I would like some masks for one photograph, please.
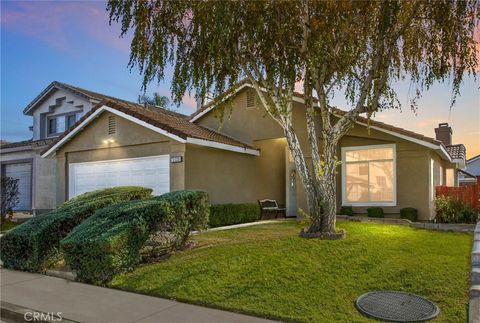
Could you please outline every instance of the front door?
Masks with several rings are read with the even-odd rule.
[[[287,145],[285,148],[285,164],[286,174],[285,172],[286,180],[286,217],[297,217],[298,210],[297,203],[297,185],[296,180],[297,174],[293,158]]]

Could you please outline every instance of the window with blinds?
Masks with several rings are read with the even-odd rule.
[[[342,160],[343,170],[343,203],[346,205],[353,205],[394,204],[396,200],[395,185],[395,145],[383,145],[381,146],[353,147],[346,147],[342,148],[343,156]]]

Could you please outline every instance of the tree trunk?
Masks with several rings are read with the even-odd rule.
[[[325,164],[324,169],[324,173],[321,179],[320,184],[323,202],[322,223],[321,232],[335,233],[336,211],[336,196],[337,152],[337,143],[327,139],[328,140],[324,140],[324,160]]]

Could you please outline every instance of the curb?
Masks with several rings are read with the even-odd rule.
[[[55,323],[59,322],[70,323],[79,323],[79,322],[67,319],[61,316],[61,313],[47,313],[27,308],[17,305],[2,301],[0,303],[0,313],[3,320],[8,320],[8,322],[32,322]]]
[[[469,293],[469,302],[468,323],[480,323],[480,222],[478,222],[475,228],[474,233],[473,245],[472,249],[471,258],[470,286]]]

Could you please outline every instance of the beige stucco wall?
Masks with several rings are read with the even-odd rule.
[[[279,125],[269,116],[264,108],[258,104],[258,99],[255,107],[246,108],[246,90],[242,90],[239,94],[224,104],[220,106],[211,112],[198,119],[197,123],[211,129],[225,134],[234,138],[238,138],[244,142],[251,144],[256,140],[260,140],[278,138],[284,136],[283,131]]]
[[[57,204],[64,202],[68,197],[68,165],[72,163],[86,162],[162,155],[166,154],[185,157],[185,145],[172,140],[167,137],[120,117],[116,116],[116,134],[112,136],[107,136],[107,122],[108,116],[113,114],[104,111],[95,121],[91,123],[71,140],[58,150],[56,155],[57,165],[57,177],[56,181],[57,185],[56,200]],[[185,185],[184,174],[184,163],[171,163],[170,168],[170,191],[184,189]],[[103,143],[107,139],[113,139],[114,143]]]
[[[56,176],[56,163],[54,159],[41,158],[41,152],[46,148],[45,146],[35,150],[33,173],[34,171],[33,192],[33,208],[35,212],[42,212],[53,209],[55,206],[55,198],[56,194],[55,190]]]
[[[279,204],[285,204],[285,139],[276,139],[256,141],[255,145],[261,150],[261,156],[256,156],[187,144],[185,158],[185,187],[189,189],[202,189],[209,193],[211,203],[215,204],[228,203],[255,203],[260,199],[276,199]]]
[[[434,217],[434,213],[430,175],[430,159],[433,155],[443,167],[444,174],[447,167],[453,167],[453,165],[443,160],[432,150],[423,146],[374,129],[369,129],[365,126],[355,125],[339,143],[338,157],[341,161],[341,147],[374,145],[383,144],[396,144],[396,180],[397,206],[383,206],[385,213],[398,214],[402,207],[414,207],[419,211],[419,220],[429,220]],[[214,111],[198,119],[198,123],[254,145],[258,145],[258,139],[273,138],[283,138],[283,132],[274,120],[270,118],[257,102],[257,108],[246,108],[246,90],[244,90],[223,107],[223,113]],[[305,115],[305,110],[302,104],[295,101],[292,116],[294,125],[308,164],[311,168],[311,154],[308,148]],[[297,203],[299,208],[307,209],[305,194],[299,176],[297,176]],[[275,165],[280,162],[278,156],[269,154],[264,151],[261,158],[266,165]],[[342,204],[341,173],[341,166],[339,166],[337,180],[337,204],[339,208]],[[366,207],[354,207],[355,212],[366,213]],[[285,170],[282,175],[280,171],[272,172],[276,176],[285,178]],[[316,120],[317,130],[321,130],[320,120],[317,115]],[[260,177],[257,182],[256,187],[260,184],[265,177]],[[438,185],[439,181],[435,181],[433,186]],[[287,143],[283,140],[284,148]]]

